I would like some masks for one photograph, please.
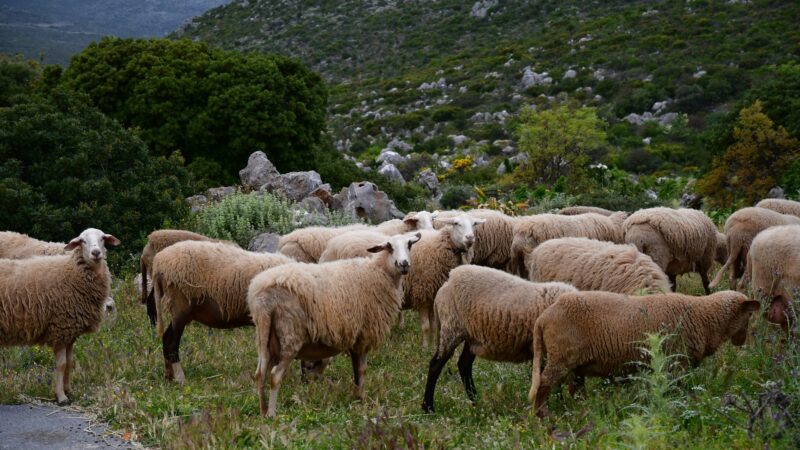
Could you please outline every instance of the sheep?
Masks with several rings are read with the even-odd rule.
[[[413,265],[410,261],[410,249],[421,237],[417,236],[399,235],[387,238],[384,242],[368,249],[375,255],[370,258],[357,258],[319,264],[293,263],[266,270],[254,278],[249,287],[247,300],[257,333],[258,363],[255,375],[261,414],[275,416],[278,387],[285,371],[293,359],[318,360],[349,351],[353,366],[356,397],[362,398],[367,354],[385,339],[402,306],[402,279]],[[268,372],[270,388],[268,407],[263,392]]]
[[[434,409],[434,391],[440,373],[459,345],[464,341],[464,346],[458,361],[458,370],[468,396],[473,403],[477,394],[472,376],[472,367],[476,356],[493,361],[524,362],[532,359],[533,326],[539,314],[556,301],[560,294],[578,291],[572,286],[561,282],[533,283],[499,270],[471,265],[465,265],[452,270],[449,279],[439,290],[435,299],[436,314],[441,324],[438,348],[430,362],[422,410],[431,413]]]
[[[579,215],[587,213],[594,213],[606,216],[610,216],[616,212],[612,211],[606,209],[592,206],[571,206],[562,209],[558,211],[558,214],[565,215]]]
[[[436,222],[446,224],[445,228],[435,231],[421,230],[421,239],[410,254],[413,268],[404,282],[404,296],[403,309],[413,309],[419,313],[423,338],[423,348],[427,348],[436,331],[433,309],[433,302],[437,291],[447,279],[450,270],[462,264],[468,264],[471,259],[471,248],[476,241],[474,227],[484,223],[485,219],[474,219],[465,214],[456,217],[444,219],[437,218]],[[364,249],[381,242],[386,238],[379,233],[356,231],[336,237],[330,241],[320,260],[324,262],[364,256]]]
[[[734,212],[726,221],[724,230],[727,240],[727,248],[728,258],[724,265],[720,268],[710,286],[712,288],[717,287],[726,271],[730,270],[729,281],[729,288],[737,289],[737,279],[744,275],[748,252],[752,241],[756,235],[770,227],[784,225],[800,224],[800,218],[790,215],[782,214],[769,209],[757,207],[747,207]],[[738,288],[743,290],[744,282]]]
[[[179,360],[179,346],[185,326],[194,321],[213,328],[231,328],[252,325],[246,300],[248,286],[252,278],[263,270],[295,261],[281,254],[251,252],[223,243],[200,241],[184,241],[172,245],[157,253],[152,262],[153,284],[157,315],[156,320],[157,334],[161,337],[165,364],[165,379],[182,383],[186,379]],[[171,318],[167,322],[167,312]]]
[[[147,312],[151,325],[155,325],[156,313],[154,296],[152,290],[148,288],[148,280],[152,278],[152,267],[153,259],[158,252],[178,242],[187,241],[197,241],[224,242],[230,245],[238,246],[236,243],[228,241],[222,241],[210,238],[200,234],[184,230],[165,229],[155,231],[149,234],[147,243],[142,252],[140,259],[141,304],[146,304]]]
[[[617,244],[583,238],[561,238],[549,240],[541,244],[532,251],[527,261],[530,280],[539,282],[558,281],[569,283],[580,290],[595,290],[629,294],[634,294],[642,290],[650,293],[669,292],[670,286],[668,278],[658,265],[647,255],[639,252],[634,245]]]
[[[564,237],[583,237],[617,243],[623,243],[622,223],[625,218],[625,212],[619,212],[607,217],[599,214],[589,213],[571,216],[552,214],[544,214],[517,218],[513,228],[513,240],[510,248],[511,256],[508,271],[528,279],[526,258],[534,248],[546,240]]]
[[[700,274],[705,293],[710,294],[709,278],[708,273],[714,262],[717,254],[718,230],[712,221],[701,211],[686,208],[676,209],[660,207],[636,211],[623,222],[626,243],[635,245],[639,251],[648,255],[669,277],[673,290],[677,288],[677,276],[694,271]]]
[[[717,231],[717,244],[715,257],[715,261],[720,264],[724,264],[728,257],[727,243],[727,239],[724,233]]]
[[[430,212],[424,211],[408,213],[402,220],[398,219],[394,219],[383,222],[373,228],[377,231],[382,233],[387,236],[391,236],[417,230],[430,230],[434,229],[433,220],[438,216],[439,211]]]
[[[513,237],[513,230],[515,219],[499,211],[490,209],[474,209],[467,211],[448,211],[440,213],[439,218],[455,217],[465,213],[474,218],[482,219],[486,221],[482,226],[475,229],[475,244],[473,248],[473,255],[472,264],[501,269],[506,269],[510,260],[510,250]],[[444,223],[434,221],[434,227],[443,227]]]
[[[763,199],[754,206],[762,208],[769,209],[784,214],[800,217],[800,202],[783,199]]]
[[[308,227],[295,230],[281,237],[278,244],[278,252],[294,259],[299,262],[317,263],[329,240],[338,235],[355,230],[363,230],[369,227],[364,224],[354,224],[350,225],[337,227]]]
[[[8,231],[0,232],[0,259],[24,259],[36,256],[47,256],[62,255],[66,253],[64,249],[66,245],[65,243],[51,242],[47,242],[32,238],[24,234]]]
[[[759,233],[753,240],[748,253],[748,259],[746,275],[751,275],[753,292],[758,292],[770,301],[770,306],[765,313],[768,321],[781,325],[787,331],[796,319],[791,303],[792,299],[798,296],[797,291],[800,286],[800,225],[786,225],[782,226],[771,227]]]
[[[721,291],[705,297],[696,297],[679,294],[661,294],[634,298],[623,294],[591,291],[564,294],[536,320],[533,333],[533,376],[529,399],[540,416],[546,412],[543,406],[552,387],[571,372],[577,376],[579,384],[585,376],[608,376],[633,372],[638,368],[637,361],[644,361],[646,357],[642,349],[642,342],[649,333],[663,332],[671,334],[666,351],[670,352],[683,351],[690,363],[696,366],[706,357],[711,355],[725,342],[731,339],[732,345],[741,346],[746,342],[749,318],[759,307],[759,303],[748,299],[745,295],[734,291]],[[547,356],[546,367],[541,371],[541,360]]]
[[[84,334],[95,332],[106,317],[106,307],[110,294],[111,275],[106,262],[106,245],[116,246],[121,242],[116,237],[90,227],[62,247],[68,254],[56,256],[43,256],[19,260],[0,260],[0,347],[27,345],[47,345],[53,349],[56,365],[55,391],[57,403],[62,406],[70,402],[70,368],[74,366],[73,346],[77,338]]]

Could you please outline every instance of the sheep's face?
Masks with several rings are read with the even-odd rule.
[[[452,243],[460,250],[469,250],[473,245],[475,241],[475,237],[474,228],[486,222],[486,219],[476,219],[466,215],[461,215],[453,218],[443,219],[435,219],[448,225],[451,229],[450,234]]]
[[[423,211],[417,212],[408,216],[404,219],[404,223],[408,224],[418,230],[434,230],[433,221],[438,215],[439,211],[438,210],[433,212]]]
[[[399,273],[404,275],[409,272],[411,265],[410,251],[413,244],[417,242],[421,239],[421,234],[417,233],[412,235],[398,235],[391,237],[388,241],[376,246],[367,249],[368,252],[375,253],[386,251],[389,253],[387,260],[387,264],[391,267],[395,268]]]
[[[106,234],[102,231],[94,228],[90,228],[85,230],[77,237],[71,240],[65,247],[65,251],[71,251],[80,248],[84,259],[90,267],[94,268],[99,266],[105,261],[106,255],[106,245],[111,245],[115,246],[121,243],[114,235]]]
[[[736,346],[741,346],[745,344],[750,317],[754,312],[759,310],[760,306],[759,302],[750,300],[745,300],[745,301],[735,303],[733,306],[736,310],[730,323],[730,329],[734,331],[731,336],[731,343]]]

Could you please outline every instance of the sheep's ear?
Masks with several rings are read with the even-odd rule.
[[[421,239],[421,232],[420,234],[419,232],[414,235],[414,238],[410,239],[408,242],[408,247],[410,251],[412,245],[417,242]]]
[[[116,246],[121,244],[120,240],[114,236],[109,234],[104,234],[103,238],[104,240],[105,245],[107,245]]]
[[[486,219],[474,219],[473,222],[473,226],[475,226],[483,224],[486,222]]]
[[[749,313],[758,311],[760,308],[760,303],[757,301],[752,300],[748,300],[744,302],[742,307],[743,311]]]
[[[393,250],[393,249],[390,243],[386,242],[387,243],[380,244],[367,249],[368,252],[373,253],[378,253],[384,250],[387,250],[390,254]]]
[[[75,237],[77,238],[72,239],[69,243],[65,245],[64,250],[67,251],[71,251],[75,249],[81,245],[84,241],[82,237]]]
[[[404,218],[403,221],[406,224],[413,225],[411,224],[415,225],[418,223],[419,219],[416,215],[416,214],[412,215],[409,215]]]

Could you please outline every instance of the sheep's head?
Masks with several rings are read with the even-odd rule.
[[[392,267],[396,268],[400,274],[407,274],[411,266],[411,262],[410,252],[412,245],[421,239],[421,233],[406,235],[400,235],[392,236],[388,241],[370,248],[366,250],[371,253],[378,253],[384,251],[388,252],[387,264]]]
[[[732,303],[730,307],[733,309],[728,327],[731,333],[731,342],[733,345],[740,346],[744,345],[747,337],[747,332],[750,318],[752,314],[760,309],[760,303],[757,301],[750,300],[744,295],[737,292],[736,298]]]
[[[423,211],[408,214],[403,220],[405,224],[417,230],[434,230],[433,221],[438,215],[439,211],[438,210],[433,212]]]
[[[95,268],[99,266],[105,261],[106,255],[106,245],[110,245],[115,246],[120,244],[119,239],[98,229],[90,228],[85,230],[77,237],[71,240],[64,248],[65,251],[72,251],[80,248],[83,258],[90,267]]]
[[[486,219],[481,219],[473,218],[465,214],[453,218],[439,219],[434,219],[447,225],[450,230],[450,237],[452,242],[457,249],[465,251],[469,250],[473,245],[475,241],[474,227],[485,223]]]

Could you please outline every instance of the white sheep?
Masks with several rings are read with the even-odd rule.
[[[763,199],[755,205],[756,207],[768,209],[784,214],[792,215],[800,218],[800,202],[784,199]]]
[[[62,248],[69,254],[57,256],[45,256],[19,260],[0,260],[0,347],[26,345],[47,345],[53,349],[56,363],[56,376],[55,391],[58,404],[63,405],[69,403],[70,385],[70,367],[74,365],[73,346],[79,336],[96,331],[106,316],[106,307],[110,294],[111,275],[106,264],[106,245],[117,245],[121,242],[116,238],[97,229],[88,228]]]
[[[708,273],[712,266],[717,255],[718,231],[713,222],[701,211],[686,208],[676,209],[659,207],[636,211],[623,224],[626,243],[635,245],[639,251],[648,255],[669,277],[673,290],[677,288],[676,281],[678,275],[694,271],[699,272],[706,295],[710,293]]]
[[[499,270],[471,265],[465,265],[452,270],[449,279],[439,290],[435,299],[436,313],[441,324],[438,349],[430,362],[423,405],[425,412],[433,411],[435,386],[442,369],[462,342],[464,346],[458,362],[458,370],[469,398],[475,401],[476,391],[472,376],[472,367],[476,356],[493,361],[521,362],[531,360],[534,324],[541,313],[556,301],[561,294],[578,291],[575,287],[561,282],[533,283]]]
[[[667,276],[649,256],[638,251],[635,246],[594,240],[583,238],[560,238],[546,241],[534,249],[528,257],[528,273],[531,281],[542,282],[560,281],[571,284],[580,290],[593,290],[632,294],[638,294],[640,290],[650,293],[669,292],[670,284]]]
[[[48,256],[61,255],[65,254],[65,243],[43,241],[29,237],[27,235],[9,231],[0,232],[0,259],[24,259],[36,256]]]
[[[293,263],[266,270],[252,279],[248,294],[248,303],[257,332],[258,363],[256,376],[261,414],[275,416],[278,387],[285,371],[293,359],[318,360],[349,351],[353,365],[357,398],[363,396],[363,380],[368,352],[380,344],[388,333],[400,310],[402,303],[402,279],[412,266],[409,254],[413,244],[419,240],[419,236],[389,236],[383,244],[368,249],[375,254],[372,258],[357,258],[319,264]],[[270,377],[269,406],[263,394],[267,373]]]
[[[623,211],[608,216],[592,213],[588,213],[577,215],[542,214],[533,216],[518,217],[514,223],[509,271],[524,278],[528,278],[526,259],[530,252],[540,244],[550,239],[566,237],[581,237],[617,243],[623,243],[622,223],[626,215]]]
[[[473,248],[473,255],[472,264],[502,269],[506,269],[511,258],[510,252],[513,236],[513,230],[515,219],[499,211],[490,209],[474,209],[467,211],[448,211],[440,213],[439,218],[456,217],[465,213],[471,217],[485,220],[484,224],[480,227],[475,228],[475,244]],[[434,222],[434,227],[440,227],[445,224]]]
[[[753,240],[748,253],[748,265],[744,275],[752,277],[752,289],[766,298],[770,306],[766,311],[766,316],[769,321],[780,325],[788,330],[797,318],[791,301],[797,298],[800,287],[800,225],[786,225],[782,226],[771,227],[759,233]]]
[[[252,325],[247,304],[247,289],[252,278],[263,270],[294,261],[282,254],[250,252],[225,243],[201,241],[182,241],[174,244],[157,253],[152,262],[153,282],[157,315],[156,322],[157,333],[161,336],[165,363],[165,378],[180,382],[185,381],[185,376],[179,361],[179,346],[185,326],[194,321],[213,328],[230,328]],[[164,329],[164,323],[170,324]]]

